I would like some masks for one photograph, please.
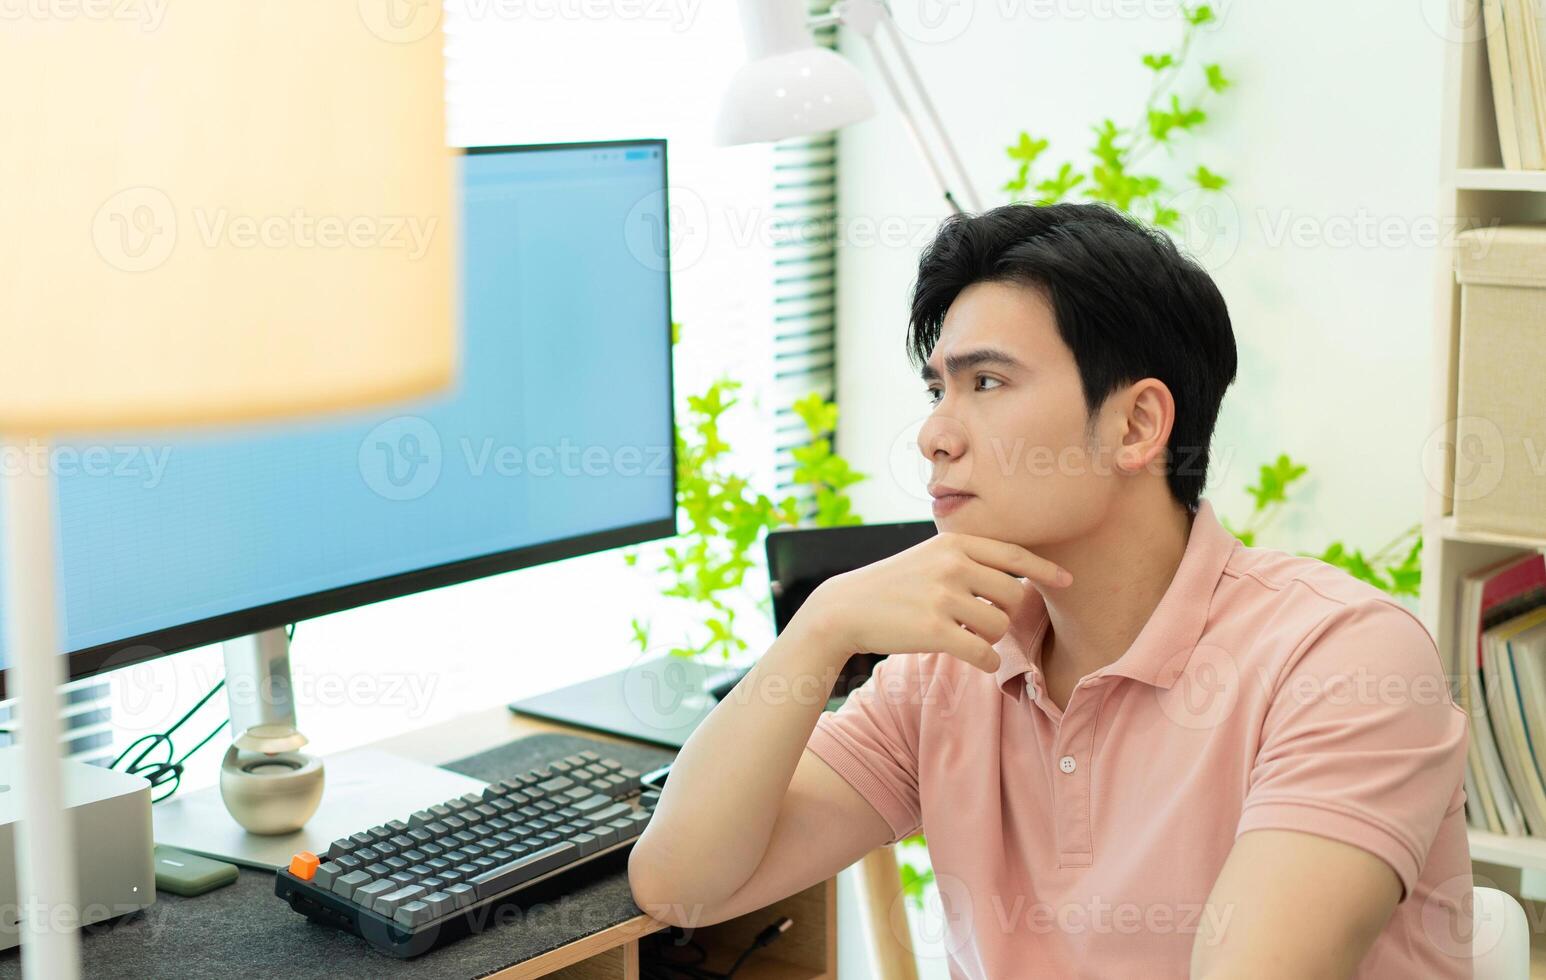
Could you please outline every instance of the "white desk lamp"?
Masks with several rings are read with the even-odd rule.
[[[6,641],[21,721],[22,793],[17,851],[24,976],[72,980],[80,975],[76,867],[60,782],[59,684],[62,676],[51,465],[33,465],[51,439],[90,440],[92,433],[279,419],[429,394],[455,376],[453,158],[445,143],[442,35],[435,22],[407,32],[397,23],[367,24],[367,4],[275,0],[264,3],[176,3],[151,24],[144,5],[67,17],[62,7],[11,20],[0,37],[0,127],[9,142],[0,157],[0,265],[7,277],[0,304],[0,422],[7,453],[0,475]],[[423,254],[399,238],[405,218],[433,230]]]
[[[715,139],[720,146],[771,141],[825,132],[873,116],[874,106],[858,70],[842,56],[816,45],[809,29],[839,23],[861,35],[870,50],[885,85],[901,113],[906,131],[951,210],[963,211],[920,129],[876,38],[878,33],[886,36],[959,178],[968,205],[980,212],[980,201],[895,25],[888,8],[882,0],[842,0],[832,6],[829,14],[806,20],[803,0],[739,0],[749,60],[732,79],[715,123]]]

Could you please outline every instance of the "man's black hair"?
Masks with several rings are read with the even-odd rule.
[[[1237,351],[1226,304],[1211,278],[1194,260],[1180,252],[1168,235],[1102,203],[1016,204],[1003,205],[977,215],[955,214],[946,219],[921,256],[911,307],[907,353],[920,368],[936,345],[946,312],[963,288],[978,282],[1001,282],[1035,287],[1050,302],[1059,334],[1076,359],[1091,426],[1097,409],[1115,389],[1148,376],[1166,384],[1176,402],[1176,418],[1168,444],[1167,479],[1173,498],[1194,513],[1206,478],[1210,442],[1224,393],[1237,374]]]

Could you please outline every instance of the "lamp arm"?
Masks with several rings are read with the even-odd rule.
[[[875,38],[877,30],[884,32],[902,63],[903,69],[960,180],[967,201],[974,210],[981,211],[981,204],[964,166],[914,63],[907,51],[888,8],[881,0],[842,0],[832,6],[830,13],[807,20],[807,26],[813,29],[841,23],[860,35],[869,47],[883,81],[902,117],[905,129],[945,199],[955,213],[962,213],[962,208],[948,185],[945,175],[926,143],[909,106]]]

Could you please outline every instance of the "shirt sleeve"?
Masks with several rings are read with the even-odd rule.
[[[1285,670],[1266,712],[1260,748],[1254,761],[1237,833],[1266,828],[1297,830],[1353,844],[1385,860],[1400,878],[1403,902],[1412,893],[1444,817],[1462,803],[1468,729],[1465,712],[1453,702],[1437,649],[1425,626],[1402,606],[1371,599],[1345,607],[1324,621]]]
[[[856,790],[885,820],[894,834],[889,844],[916,833],[921,824],[918,778],[919,715],[923,702],[924,654],[892,655],[878,662],[865,682],[853,690],[836,711],[825,711],[819,716],[807,746]]]

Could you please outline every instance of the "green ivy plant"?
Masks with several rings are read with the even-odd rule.
[[[688,396],[675,431],[678,520],[686,529],[663,547],[664,562],[655,569],[665,577],[662,595],[696,604],[701,610],[703,631],[670,648],[671,656],[729,659],[749,646],[737,630],[735,601],[741,594],[745,573],[757,563],[752,553],[768,531],[789,526],[827,527],[862,523],[846,490],[866,478],[831,448],[838,417],[837,406],[813,392],[793,402],[792,409],[805,423],[810,441],[792,451],[797,465],[791,481],[812,488],[815,510],[802,515],[797,494],[775,501],[752,486],[752,479],[730,466],[731,447],[721,433],[721,421],[739,402],[741,382],[723,376],[701,393]],[[636,617],[631,620],[632,640],[643,651],[650,646],[650,624]],[[637,565],[639,549],[625,550],[624,559],[629,566]],[[680,339],[680,325],[673,322],[673,344]]]
[[[1421,582],[1421,524],[1416,522],[1370,555],[1359,549],[1350,549],[1342,541],[1334,541],[1320,552],[1298,552],[1300,556],[1313,557],[1342,569],[1351,575],[1397,597],[1417,597]],[[1289,488],[1307,474],[1307,467],[1296,463],[1286,454],[1280,454],[1276,460],[1260,467],[1257,483],[1246,488],[1253,501],[1253,511],[1240,529],[1232,528],[1227,520],[1220,521],[1246,546],[1254,545],[1258,536],[1287,506]]]
[[[1193,42],[1199,30],[1216,21],[1211,5],[1182,6],[1183,23],[1181,39],[1174,50],[1142,55],[1142,64],[1152,73],[1150,90],[1138,121],[1124,129],[1108,117],[1092,128],[1095,137],[1086,166],[1064,161],[1054,173],[1038,178],[1032,171],[1050,142],[1021,130],[1017,142],[1005,149],[1016,173],[1001,188],[1009,193],[1011,202],[1030,199],[1039,204],[1057,203],[1075,196],[1107,203],[1162,228],[1175,229],[1180,225],[1181,213],[1169,204],[1175,191],[1158,174],[1140,171],[1139,166],[1156,148],[1163,147],[1169,154],[1183,137],[1207,122],[1206,99],[1224,92],[1232,85],[1218,63],[1203,64],[1197,93],[1185,99],[1173,90],[1189,68]],[[1227,179],[1199,162],[1188,176],[1193,185],[1207,191],[1220,191],[1227,183]]]

